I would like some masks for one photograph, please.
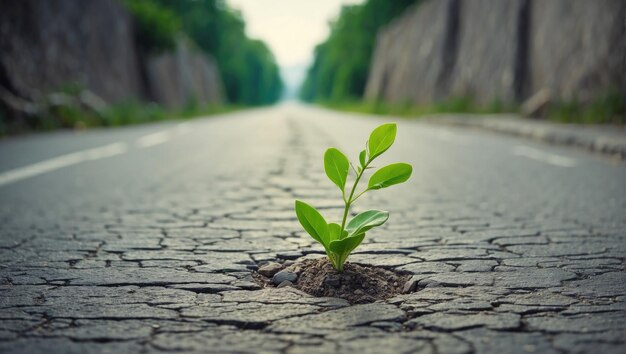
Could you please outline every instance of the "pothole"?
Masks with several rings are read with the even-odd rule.
[[[281,287],[290,286],[316,297],[335,297],[344,299],[353,304],[369,303],[390,298],[402,293],[410,276],[393,272],[393,271],[377,267],[363,266],[346,262],[344,272],[337,272],[326,258],[308,259],[297,261],[286,267],[275,263],[271,263],[259,269],[258,279],[265,286]]]

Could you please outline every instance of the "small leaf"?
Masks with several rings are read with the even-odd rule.
[[[379,189],[384,188],[407,181],[410,177],[412,172],[412,166],[408,164],[404,163],[396,163],[383,167],[374,173],[370,178],[368,184],[368,189]]]
[[[326,152],[324,156],[324,166],[326,174],[331,181],[339,187],[342,192],[343,192],[347,178],[349,168],[349,162],[346,156],[336,148],[329,148]]]
[[[339,270],[343,270],[343,265],[346,260],[350,254],[363,240],[366,234],[364,233],[353,236],[351,236],[338,240],[332,241],[329,246],[330,251],[336,254],[338,259]]]
[[[328,244],[327,242],[328,246],[332,241],[339,240],[346,237],[348,235],[347,231],[344,230],[342,235],[341,230],[341,226],[335,223],[331,223],[327,226],[329,226],[329,233]]]
[[[380,126],[373,130],[369,138],[367,147],[368,147],[369,160],[372,160],[376,157],[385,152],[393,143],[396,137],[397,127],[395,123],[390,123],[388,124],[384,124]]]
[[[366,161],[366,150],[364,150],[360,152],[359,157],[360,167],[363,168],[365,167]]]
[[[303,227],[311,236],[313,238],[320,243],[326,248],[328,247],[329,231],[329,227],[322,215],[314,208],[302,201],[296,200],[295,203],[295,209],[297,217]]]
[[[389,217],[389,213],[386,211],[374,210],[370,210],[358,214],[352,219],[347,223],[346,230],[350,236],[359,234],[364,233],[373,228],[379,226],[383,224],[387,221]]]

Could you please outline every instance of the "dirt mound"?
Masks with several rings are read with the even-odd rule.
[[[343,273],[337,272],[326,258],[321,259],[305,260],[293,264],[284,269],[298,274],[297,280],[293,286],[300,290],[317,297],[336,297],[345,299],[352,304],[368,303],[389,298],[401,293],[408,276],[400,275],[388,270],[373,267],[369,267],[346,263]]]

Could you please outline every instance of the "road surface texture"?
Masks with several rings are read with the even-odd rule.
[[[626,164],[602,156],[493,133],[400,120],[396,143],[376,165],[405,160],[415,166],[411,181],[361,198],[355,211],[371,208],[389,209],[391,216],[385,227],[368,233],[366,241],[348,261],[414,273],[419,290],[382,302],[350,306],[341,299],[306,297],[289,288],[261,289],[251,279],[255,268],[266,261],[319,256],[322,248],[301,230],[292,210],[295,197],[321,208],[328,219],[340,219],[340,194],[323,172],[322,155],[328,146],[338,147],[355,159],[370,131],[385,119],[359,116],[294,105],[286,105],[179,123],[173,122],[126,128],[42,134],[0,140],[0,307],[0,353],[146,353],[189,352],[242,353],[543,353],[585,352],[624,353],[626,333]]]

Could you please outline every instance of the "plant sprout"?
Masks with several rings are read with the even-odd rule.
[[[366,149],[359,153],[359,163],[356,168],[341,151],[335,148],[329,148],[324,154],[324,166],[326,174],[331,181],[340,189],[345,207],[341,223],[328,223],[324,218],[315,208],[300,200],[295,200],[295,209],[297,217],[302,226],[309,235],[323,246],[332,265],[337,271],[342,272],[344,268],[344,264],[352,251],[361,244],[367,231],[384,224],[389,218],[389,212],[378,210],[370,210],[360,213],[346,223],[350,208],[358,198],[367,192],[384,188],[407,181],[410,177],[412,172],[412,165],[405,163],[396,163],[388,165],[379,169],[371,175],[366,188],[355,195],[358,185],[366,170],[373,169],[370,165],[375,159],[389,149],[395,140],[397,128],[396,124],[392,123],[382,125],[373,130],[366,144]],[[350,170],[356,175],[352,186],[347,192],[346,185]]]

